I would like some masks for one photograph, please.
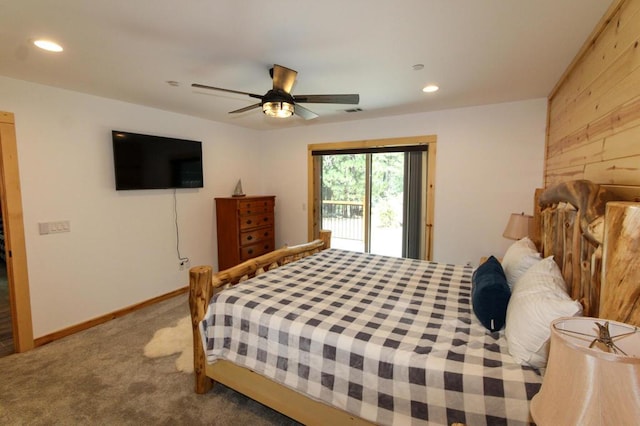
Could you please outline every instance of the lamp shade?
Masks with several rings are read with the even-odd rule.
[[[529,215],[515,213],[511,213],[510,217],[506,227],[503,233],[503,237],[514,240],[518,240],[530,235],[530,231],[533,217]]]
[[[607,320],[584,317],[559,318],[551,323],[551,338],[549,358],[541,389],[533,398],[530,405],[531,415],[538,426],[553,425],[626,425],[637,424],[640,417],[640,330],[628,325],[608,320],[610,335],[619,350],[617,354],[606,351],[606,347],[599,343],[590,346],[598,334],[598,327],[596,323],[604,324]]]

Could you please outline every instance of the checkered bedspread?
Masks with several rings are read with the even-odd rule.
[[[298,391],[378,424],[448,424],[462,422],[472,425],[525,424],[530,422],[528,402],[539,389],[541,378],[535,370],[516,364],[508,353],[504,333],[489,333],[476,318],[470,306],[472,268],[461,266],[388,257],[330,249],[266,273],[218,294],[211,301],[205,319],[200,326],[208,362],[226,358]]]

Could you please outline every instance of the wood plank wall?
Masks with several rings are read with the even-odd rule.
[[[628,195],[626,199],[636,199],[640,193],[640,0],[616,0],[611,6],[549,97],[546,155],[545,162],[545,187],[560,182],[577,179],[587,179],[600,184],[612,185]]]

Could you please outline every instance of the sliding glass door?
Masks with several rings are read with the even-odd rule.
[[[316,157],[320,162],[321,189],[320,208],[320,217],[321,229],[332,229],[332,246],[349,250],[365,252],[368,242],[368,237],[365,231],[369,225],[364,221],[368,216],[366,209],[367,166],[365,154],[348,153],[339,155],[323,155]]]
[[[426,177],[427,152],[424,146],[419,147],[383,148],[333,151],[314,154],[319,180],[319,221],[322,229],[332,229],[332,247],[398,257],[423,258],[422,253],[425,217],[423,188]]]

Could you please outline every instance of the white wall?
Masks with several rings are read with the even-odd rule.
[[[524,101],[352,122],[295,128],[268,132],[263,137],[262,161],[269,166],[265,171],[266,192],[277,195],[276,206],[277,245],[285,243],[295,244],[307,240],[307,212],[302,210],[307,201],[307,145],[312,143],[335,142],[436,134],[437,148],[434,243],[434,260],[455,263],[472,262],[475,266],[482,255],[501,255],[511,242],[501,236],[511,212],[533,213],[533,191],[542,185],[546,114],[546,99]]]
[[[335,124],[307,126],[259,133],[245,129],[140,106],[0,77],[0,110],[15,113],[32,310],[35,337],[39,337],[174,290],[187,284],[187,271],[178,271],[172,190],[115,191],[110,133],[112,129],[170,136],[203,141],[205,188],[177,191],[181,254],[191,258],[191,264],[211,264],[217,269],[217,254],[213,197],[230,195],[238,178],[242,178],[245,192],[276,195],[277,244],[302,242],[307,240],[307,212],[302,208],[307,202],[307,144],[314,143],[435,134],[438,138],[434,259],[449,262],[476,262],[481,255],[501,254],[510,242],[500,237],[510,212],[532,212],[532,191],[542,183],[546,103],[545,99]],[[38,222],[70,220],[70,234],[38,235]]]
[[[31,301],[35,337],[39,337],[169,292],[188,284],[188,270],[178,271],[172,190],[115,191],[111,134],[113,129],[199,140],[203,142],[205,188],[177,190],[181,254],[190,258],[192,264],[212,264],[217,267],[214,197],[231,195],[241,169],[244,187],[260,190],[262,183],[255,168],[246,166],[252,147],[249,130],[121,102],[0,77],[0,110],[15,113]],[[70,220],[71,233],[39,235],[38,222]]]

